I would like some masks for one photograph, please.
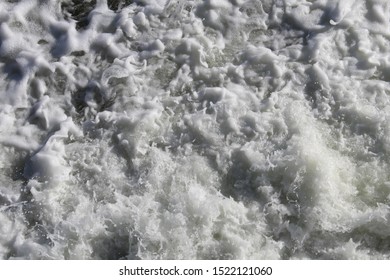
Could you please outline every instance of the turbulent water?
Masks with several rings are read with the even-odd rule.
[[[140,0],[129,1],[25,0],[19,1],[1,0],[0,8],[0,259],[381,259],[390,257],[390,5],[387,0]]]

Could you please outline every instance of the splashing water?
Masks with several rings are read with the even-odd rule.
[[[0,3],[0,259],[343,259],[381,259],[389,257],[390,249],[390,161],[390,47],[389,38],[390,4],[380,0],[204,0],[70,1],[7,0]]]

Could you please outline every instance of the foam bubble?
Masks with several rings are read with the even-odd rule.
[[[381,1],[157,1],[153,0],[131,1],[26,1],[0,2],[0,170],[0,258],[7,259],[368,259],[388,259],[390,179],[388,173],[390,144],[388,74],[389,33],[384,23],[389,19],[389,5]]]

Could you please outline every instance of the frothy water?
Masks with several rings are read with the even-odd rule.
[[[390,121],[390,5],[383,0],[192,0],[79,1],[75,0],[0,1],[0,259],[325,259],[381,259],[389,257],[390,249]]]

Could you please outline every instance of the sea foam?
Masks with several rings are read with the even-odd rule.
[[[0,259],[383,259],[389,257],[390,248],[389,205],[390,193],[389,162],[390,144],[389,35],[390,7],[385,1],[373,0],[264,1],[248,0],[194,0],[188,1],[152,0],[120,1],[23,0],[0,2],[0,224]]]

